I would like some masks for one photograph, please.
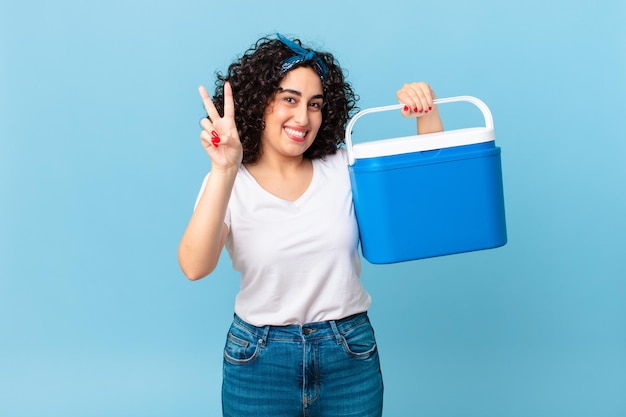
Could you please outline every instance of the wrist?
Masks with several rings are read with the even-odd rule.
[[[417,118],[417,126],[418,134],[425,134],[438,132],[443,131],[443,127],[439,113],[436,105],[433,105],[433,108],[426,114],[422,116]]]
[[[214,165],[211,168],[211,175],[217,177],[228,179],[234,178],[236,176],[239,169],[239,165],[235,165],[226,167],[222,167]]]

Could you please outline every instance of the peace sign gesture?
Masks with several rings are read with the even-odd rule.
[[[235,123],[234,114],[234,104],[232,90],[230,85],[227,81],[224,85],[224,117],[220,116],[205,87],[199,86],[199,92],[206,110],[208,117],[201,120],[200,124],[203,129],[200,135],[202,144],[212,161],[212,170],[219,170],[238,169],[243,157],[243,150]]]

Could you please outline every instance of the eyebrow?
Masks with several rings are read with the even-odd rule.
[[[279,87],[279,93],[290,93],[295,95],[299,97],[302,97],[302,93],[301,92],[296,90]],[[323,99],[324,97],[324,95],[323,94],[319,94],[311,97],[311,99]]]

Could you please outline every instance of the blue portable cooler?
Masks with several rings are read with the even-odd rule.
[[[486,127],[460,129],[435,133],[352,144],[352,129],[356,120],[368,113],[400,109],[403,105],[396,105],[367,109],[356,114],[350,121],[346,129],[346,143],[355,209],[359,226],[363,256],[373,264],[386,264],[498,247],[507,243],[500,152],[500,148],[496,147],[492,116],[487,106],[476,97],[461,96],[435,100],[437,104],[466,100],[477,106],[483,113]]]

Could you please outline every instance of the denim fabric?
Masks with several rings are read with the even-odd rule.
[[[375,337],[367,313],[361,313],[341,320],[288,326],[275,326],[255,327],[235,316],[227,337],[224,354],[222,397],[223,415],[227,417],[267,416],[278,417],[377,417],[382,416],[383,386]]]

